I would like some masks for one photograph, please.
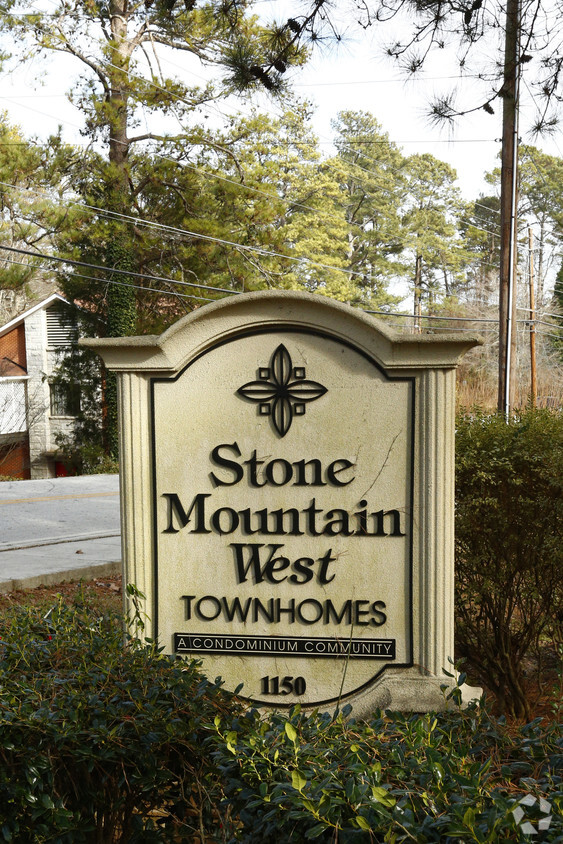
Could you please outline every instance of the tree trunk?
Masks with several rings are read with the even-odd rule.
[[[131,210],[128,156],[129,143],[127,134],[128,122],[128,76],[130,53],[130,45],[127,40],[127,21],[128,7],[127,0],[111,0],[110,9],[113,45],[110,51],[111,65],[108,76],[110,86],[108,108],[110,170],[108,183],[107,208],[116,215],[130,215]],[[108,336],[127,336],[135,333],[136,324],[135,291],[131,284],[131,278],[113,273],[108,293]],[[110,268],[129,270],[133,268],[133,239],[131,222],[117,216],[111,227],[111,232],[107,246],[107,263]]]
[[[110,54],[108,112],[110,170],[107,189],[107,209],[116,216],[110,227],[106,249],[106,265],[114,270],[109,279],[107,298],[107,334],[111,337],[130,336],[136,333],[136,296],[131,277],[120,275],[119,270],[134,270],[133,239],[131,223],[118,215],[129,215],[131,211],[128,163],[128,93],[129,45],[127,41],[127,18],[128,10],[126,0],[110,0],[111,28],[113,44]],[[114,373],[107,373],[105,398],[106,442],[108,451],[114,458],[118,456],[117,384]]]

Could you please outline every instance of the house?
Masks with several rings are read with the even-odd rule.
[[[64,351],[71,346],[76,337],[76,324],[72,318],[70,304],[56,292],[0,327],[0,476],[32,479],[53,477],[66,473],[57,448],[56,435],[71,433],[77,411],[76,398],[64,385],[53,381],[53,375]]]

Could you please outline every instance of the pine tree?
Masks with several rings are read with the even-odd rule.
[[[289,65],[303,60],[294,34],[287,24],[264,29],[248,14],[252,5],[245,0],[209,0],[201,5],[189,2],[180,5],[164,0],[143,3],[126,0],[56,0],[47,12],[33,11],[21,0],[8,0],[0,13],[0,31],[11,35],[16,58],[23,63],[40,55],[61,52],[75,58],[84,74],[71,91],[71,98],[84,114],[86,133],[92,141],[105,146],[105,154],[95,159],[99,166],[95,186],[105,216],[105,237],[97,245],[104,251],[103,262],[112,272],[101,298],[106,301],[106,332],[111,336],[134,334],[137,330],[135,289],[126,271],[139,270],[136,233],[132,224],[138,215],[137,197],[140,185],[135,170],[135,147],[141,144],[158,144],[169,140],[167,132],[139,129],[140,115],[160,128],[167,115],[173,112],[184,127],[174,136],[188,145],[194,140],[190,122],[204,104],[237,89],[249,89],[260,85],[273,92],[283,89],[283,74]],[[157,47],[189,55],[204,65],[224,69],[220,82],[192,87],[178,79],[164,77]],[[213,147],[212,132],[199,132],[200,144],[206,136]],[[110,425],[117,412],[113,406],[106,415]],[[113,430],[110,447],[115,450],[116,434]],[[110,401],[115,391],[110,385]]]
[[[338,153],[341,186],[344,194],[345,214],[348,230],[347,267],[358,275],[357,283],[363,292],[365,304],[375,307],[397,304],[397,297],[391,297],[387,290],[389,280],[405,272],[402,256],[404,235],[399,207],[405,187],[404,157],[372,114],[346,111],[339,114],[333,125],[336,134],[335,143]]]
[[[68,196],[72,179],[73,150],[62,143],[60,136],[54,136],[45,143],[25,138],[19,129],[9,123],[5,115],[0,115],[0,235],[2,278],[0,286],[0,318],[2,322],[14,315],[11,310],[23,310],[34,289],[52,293],[52,284],[40,270],[41,262],[25,252],[49,252],[57,234],[73,225],[75,214],[73,207],[61,202],[62,198]]]
[[[461,240],[458,236],[460,215],[463,209],[458,189],[453,185],[457,177],[452,167],[428,154],[409,156],[404,169],[408,179],[403,208],[403,223],[405,243],[410,253],[410,274],[414,296],[414,315],[419,318],[422,314],[424,300],[431,314],[441,296],[450,294],[453,282],[461,277],[468,255]],[[415,320],[415,330],[420,330],[420,322]]]

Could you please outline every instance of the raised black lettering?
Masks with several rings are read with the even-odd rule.
[[[399,511],[395,509],[384,512],[386,517],[391,517],[392,521],[392,529],[390,535],[393,536],[405,536],[405,533],[401,531],[401,515]]]
[[[239,598],[236,597],[229,603],[226,597],[222,597],[221,600],[223,607],[223,611],[225,616],[228,621],[232,622],[236,617],[239,621],[246,622],[247,617],[252,604],[252,599],[248,598],[243,606]]]
[[[266,485],[266,479],[261,484],[258,479],[258,466],[262,466],[265,461],[257,458],[256,450],[253,451],[249,460],[244,461],[245,465],[249,466],[250,473],[249,481],[251,486],[259,488]]]
[[[207,621],[213,621],[220,615],[222,607],[220,601],[217,597],[209,595],[203,597],[196,602],[195,609],[196,616],[200,619]],[[208,602],[212,607],[212,615],[205,615],[202,609],[203,602]]]
[[[352,601],[350,600],[345,601],[341,609],[340,613],[337,612],[331,600],[328,598],[325,602],[323,624],[341,624],[345,616],[346,616],[345,624],[352,624]]]
[[[375,532],[369,535],[380,536],[385,536],[389,535],[393,536],[406,536],[401,530],[401,515],[399,511],[395,509],[387,511],[382,510],[369,514],[374,518],[375,524]],[[391,517],[391,532],[388,534],[385,529],[385,518]]]
[[[326,475],[328,481],[331,485],[343,487],[349,484],[355,479],[355,475],[347,480],[340,480],[335,476],[356,465],[347,459],[337,459],[328,466]]]
[[[228,507],[223,507],[214,512],[211,518],[211,524],[215,531],[220,535],[233,533],[239,527],[239,516],[238,512]],[[221,518],[224,513],[227,517],[228,525],[221,525]]]
[[[325,555],[319,558],[320,568],[317,577],[318,582],[322,585],[325,585],[334,580],[335,574],[330,577],[327,577],[328,565],[336,559],[331,556],[333,549],[329,549],[325,554]]]
[[[265,545],[261,543],[231,543],[230,546],[233,549],[235,558],[235,570],[238,583],[246,582],[249,574],[250,573],[255,584],[260,583],[267,579],[271,582],[278,582],[268,578],[266,571],[269,564],[273,559],[278,550],[284,546],[281,544],[269,544],[270,554],[268,560],[262,565],[260,554],[260,550]],[[244,554],[245,548],[248,553],[248,558],[245,563]]]
[[[269,598],[267,609],[259,598],[253,598],[253,613],[252,622],[257,623],[259,614],[269,623],[273,623],[276,621],[274,607],[274,598]]]
[[[293,469],[291,464],[288,461],[278,458],[271,461],[266,465],[265,474],[267,481],[273,486],[284,486],[290,481],[293,475]],[[279,466],[282,471],[278,473],[278,477],[276,480],[276,467]]]
[[[373,616],[371,620],[371,625],[376,626],[381,626],[386,623],[387,618],[386,613],[382,611],[386,608],[385,602],[381,601],[376,601],[371,604],[371,611]]]
[[[319,621],[323,614],[323,607],[321,603],[315,599],[306,599],[300,603],[297,608],[299,621],[305,624],[314,624]],[[303,611],[307,604],[313,609],[313,611],[317,616],[313,618],[307,618]]]
[[[166,533],[176,533],[190,522],[191,515],[195,507],[195,528],[190,532],[195,533],[210,533],[211,531],[205,528],[205,499],[211,496],[209,493],[200,493],[194,497],[189,511],[186,513],[180,501],[179,496],[175,493],[165,493],[161,496],[166,498],[168,502],[168,521],[167,528],[161,532]],[[174,514],[180,524],[180,528],[175,528],[173,524],[173,520]]]
[[[287,607],[283,607],[281,603],[281,599],[277,598],[279,599],[275,599],[275,620],[278,624],[281,620],[281,615],[284,614],[288,616],[288,623],[292,624],[295,623],[295,599],[290,599]]]
[[[268,582],[274,584],[281,583],[287,579],[288,575],[286,574],[282,577],[274,577],[275,572],[280,571],[285,571],[290,566],[290,562],[288,558],[284,556],[274,558],[270,558],[265,565],[263,569],[263,578]]]
[[[361,499],[358,504],[362,509],[355,512],[354,515],[358,521],[358,526],[356,531],[356,535],[368,535],[367,516],[367,512],[366,508],[368,503],[366,499]]]
[[[354,530],[350,530],[349,521],[349,513],[343,509],[337,508],[326,512],[326,518],[331,520],[326,525],[322,533],[328,536],[334,536],[339,535],[350,536],[354,534]]]
[[[316,507],[316,499],[313,498],[309,506],[303,509],[303,513],[307,515],[307,524],[309,533],[313,536],[320,536],[323,532],[317,530],[316,520],[316,516],[322,512],[322,510]]]
[[[354,623],[362,626],[366,626],[370,624],[370,621],[362,621],[360,616],[366,616],[369,612],[369,601],[365,600],[355,600],[354,603]],[[367,609],[362,609],[362,605],[367,605]]]
[[[239,483],[244,476],[244,472],[241,466],[235,461],[222,456],[220,453],[220,449],[229,450],[239,457],[241,456],[241,452],[237,442],[230,444],[221,444],[216,446],[212,451],[210,456],[212,461],[219,466],[227,469],[233,473],[233,478],[230,480],[221,479],[211,471],[210,476],[213,486],[233,485]]]
[[[194,600],[196,596],[190,595],[182,595],[180,599],[184,601],[185,607],[185,620],[191,620],[191,604],[193,600]]]
[[[310,582],[313,578],[313,572],[311,569],[315,562],[313,558],[303,557],[294,561],[293,568],[295,573],[288,578],[290,582],[298,585],[302,585]]]
[[[293,463],[296,471],[296,478],[293,485],[300,486],[327,486],[322,480],[322,465],[320,459],[312,459],[307,461],[302,459]],[[307,467],[312,469],[308,480],[307,478]]]
[[[272,530],[267,529],[267,518],[263,521],[266,523],[262,532],[267,534],[271,534],[299,536],[303,535],[303,531],[300,530],[300,512],[295,508],[290,508],[287,510],[279,509],[267,512],[267,516],[274,519],[274,525]],[[288,516],[292,526],[288,530],[284,529],[288,526],[284,522]]]

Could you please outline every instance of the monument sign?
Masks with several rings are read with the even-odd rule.
[[[443,706],[441,686],[451,681],[442,673],[453,653],[453,470],[454,372],[457,358],[477,341],[473,338],[401,336],[359,311],[315,295],[264,292],[226,299],[190,314],[161,336],[88,341],[119,374],[120,393],[123,543],[126,582],[133,582],[146,596],[152,634],[168,652],[203,660],[203,670],[261,706],[330,707],[350,701],[358,715],[376,706],[423,709]]]

